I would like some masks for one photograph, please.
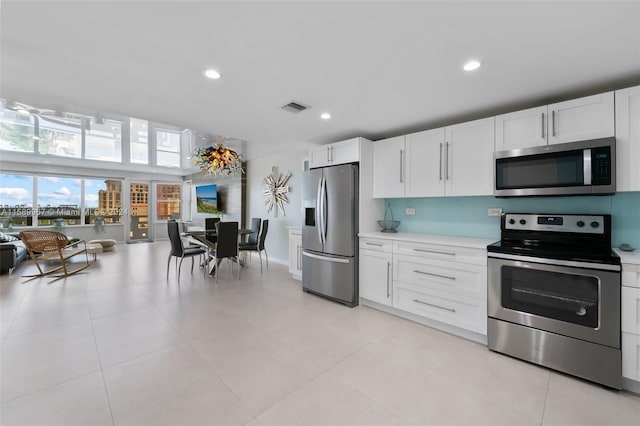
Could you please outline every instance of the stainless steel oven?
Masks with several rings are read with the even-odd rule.
[[[607,215],[557,215],[507,214],[502,217],[502,240],[488,247],[488,343],[490,349],[591,380],[615,388],[621,388],[620,299],[620,259],[611,251],[610,240],[611,217]]]

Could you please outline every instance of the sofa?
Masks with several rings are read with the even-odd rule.
[[[25,244],[18,238],[8,234],[0,233],[0,272],[4,273],[8,271],[11,272],[27,257],[28,253]]]

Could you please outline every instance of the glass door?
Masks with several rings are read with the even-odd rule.
[[[129,229],[127,241],[131,242],[140,241],[151,241],[150,228],[149,204],[150,194],[150,182],[129,182]]]

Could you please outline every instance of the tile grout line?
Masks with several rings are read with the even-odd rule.
[[[202,360],[207,369],[213,373],[228,390],[238,401],[247,412],[251,414],[257,422],[257,419],[253,412],[249,409],[238,395],[233,391],[229,385],[215,370],[197,350],[192,344],[191,340],[168,318],[164,315],[160,309],[154,303],[150,301],[156,310],[163,319],[169,323],[173,327],[183,340],[198,358]],[[252,419],[245,422],[246,423]]]
[[[549,372],[547,387],[546,393],[545,396],[545,400],[543,408],[542,416],[541,420],[540,425],[541,426],[544,424],[544,420],[546,412],[548,397],[549,399],[549,392],[551,377],[552,372]]]
[[[31,288],[28,288],[25,292],[21,299],[17,309],[16,310],[12,317],[6,334],[2,339],[0,343],[0,350],[2,350],[3,349],[6,342],[10,335],[13,325],[18,314],[22,308],[22,306],[27,295],[31,290]]]
[[[111,418],[111,422],[113,426],[115,426],[115,421],[112,408],[108,389],[104,375],[104,371],[101,359],[94,328],[88,301],[87,290],[85,285],[83,282],[83,292],[85,299],[87,312],[89,317],[90,324],[94,342],[96,353],[98,360],[104,390]]]

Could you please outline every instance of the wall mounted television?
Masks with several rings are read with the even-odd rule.
[[[218,207],[217,186],[216,184],[209,184],[211,185],[196,186],[197,212],[202,213],[219,213]]]

